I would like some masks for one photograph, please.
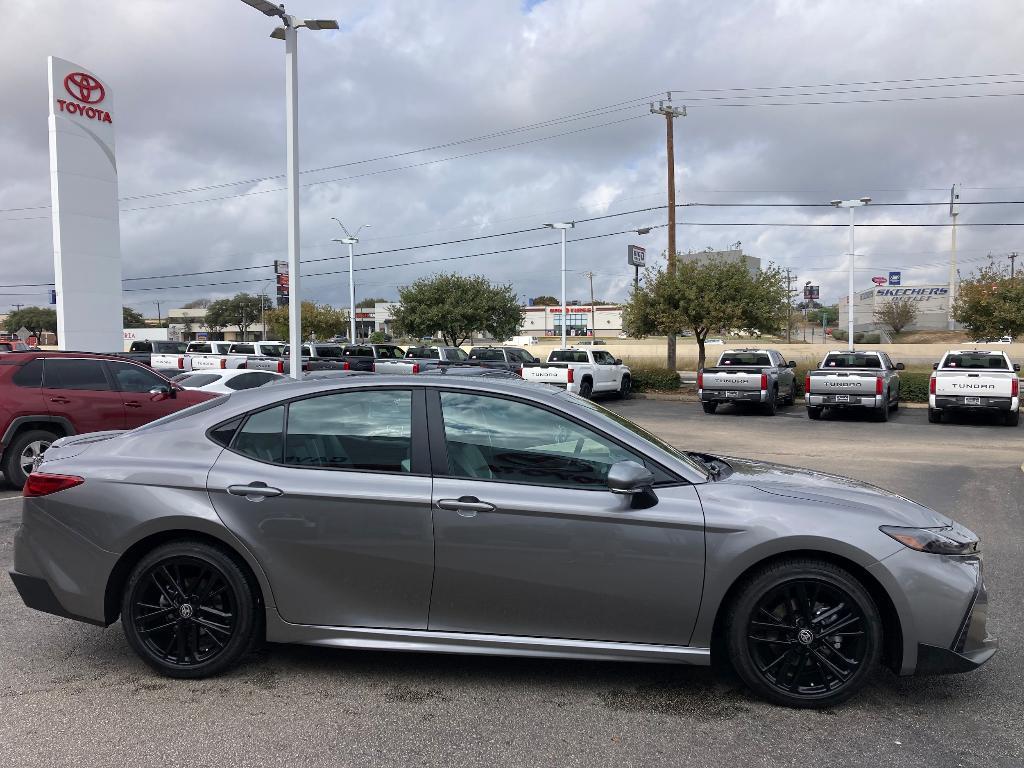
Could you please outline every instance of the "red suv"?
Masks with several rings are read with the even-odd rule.
[[[131,429],[216,396],[210,393],[181,389],[145,365],[108,355],[60,352],[19,352],[0,355],[0,466],[8,482],[19,488],[23,486],[34,459],[59,437],[81,433],[108,430]]]

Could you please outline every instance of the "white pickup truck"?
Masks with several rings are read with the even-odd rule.
[[[183,372],[222,369],[252,369],[283,373],[286,366],[282,357],[283,345],[279,342],[257,342],[245,343],[221,341],[189,342],[185,354],[153,354],[151,364],[154,368],[169,369],[177,368]]]
[[[941,423],[943,412],[958,411],[994,411],[1002,413],[1006,424],[1013,427],[1019,425],[1020,397],[1019,364],[1014,364],[1004,352],[977,350],[955,350],[947,352],[939,362],[934,364],[929,386],[929,402],[928,417],[930,423]]]
[[[628,396],[631,385],[630,369],[607,351],[593,348],[583,349],[569,348],[551,351],[545,363],[524,363],[521,376],[528,381],[555,385],[588,399],[595,394],[606,393],[624,397]]]

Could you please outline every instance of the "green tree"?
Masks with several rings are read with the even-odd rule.
[[[703,368],[705,361],[705,341],[711,331],[720,332],[724,329],[747,328],[769,333],[785,328],[787,316],[787,291],[784,273],[772,265],[752,276],[744,264],[715,260],[705,261],[680,261],[674,275],[661,267],[646,270],[640,285],[623,308],[623,325],[630,336],[681,334],[685,330],[693,332],[698,346],[698,366]]]
[[[953,306],[954,319],[963,325],[974,338],[997,338],[1004,335],[1017,336],[1024,334],[1024,281],[1021,277],[1011,278],[1004,267],[991,262],[969,279],[961,282]]]
[[[541,295],[532,299],[533,306],[560,306],[560,301],[556,298],[549,295]]]
[[[327,304],[317,304],[313,302],[302,302],[301,313],[302,330],[304,339],[312,338],[326,339],[339,334],[347,328],[349,319],[346,311],[339,310]],[[289,335],[288,306],[267,310],[266,317],[269,332],[276,338],[287,339]]]
[[[909,297],[897,297],[885,303],[874,312],[875,321],[890,328],[894,334],[898,334],[917,319],[918,313],[918,304]]]
[[[138,328],[147,327],[145,317],[139,312],[129,307],[123,306],[123,328]]]
[[[441,334],[445,344],[457,346],[471,338],[474,332],[483,332],[497,339],[508,339],[522,326],[522,310],[511,284],[494,285],[482,276],[467,276],[456,274],[439,274],[432,277],[422,278],[412,284],[399,289],[399,303],[392,313],[394,324],[400,334],[416,338]]]
[[[212,302],[209,298],[200,298],[187,303],[182,306],[183,309],[193,309],[200,308],[204,309],[209,307]]]
[[[28,329],[34,335],[38,336],[45,331],[56,332],[57,328],[57,315],[55,309],[39,307],[27,307],[10,313],[6,320],[5,325],[7,332],[15,333],[23,327]]]
[[[373,308],[376,303],[385,302],[389,300],[385,298],[366,297],[360,300],[356,303],[356,308]]]
[[[213,329],[215,324],[218,329],[228,326],[238,326],[241,337],[244,341],[248,328],[262,321],[262,310],[265,306],[265,300],[261,300],[261,296],[256,296],[246,293],[239,293],[229,299],[222,299],[212,302],[206,310],[207,326]]]

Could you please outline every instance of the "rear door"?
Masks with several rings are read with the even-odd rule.
[[[371,389],[348,389],[305,397],[249,414],[207,477],[210,496],[225,525],[242,540],[266,569],[280,614],[287,622],[312,625],[426,629],[433,569],[433,536],[430,505],[431,484],[421,389],[380,387]]]
[[[51,415],[66,418],[78,432],[88,432],[124,429],[126,422],[125,409],[121,392],[117,391],[110,378],[103,360],[92,358],[44,357],[43,395]]]

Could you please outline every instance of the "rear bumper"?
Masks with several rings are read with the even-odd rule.
[[[732,394],[727,395],[727,390],[712,390],[702,389],[699,392],[700,401],[705,402],[759,403],[765,402],[767,392],[763,390],[736,391]]]
[[[11,570],[9,574],[20,596],[27,607],[35,610],[100,626],[105,626],[105,622],[96,620],[92,618],[71,613],[65,609],[56,596],[46,580],[40,577],[31,576]]]
[[[979,396],[975,398],[980,402],[968,404],[967,399],[972,396],[954,396],[932,395],[929,404],[933,409],[944,410],[989,411],[1014,412],[1019,406],[1019,398],[993,397]]]
[[[835,398],[844,396],[833,394],[824,395],[818,394],[808,394],[805,399],[806,405],[812,407],[859,408],[882,408],[884,395],[848,395],[849,401],[840,401]]]

